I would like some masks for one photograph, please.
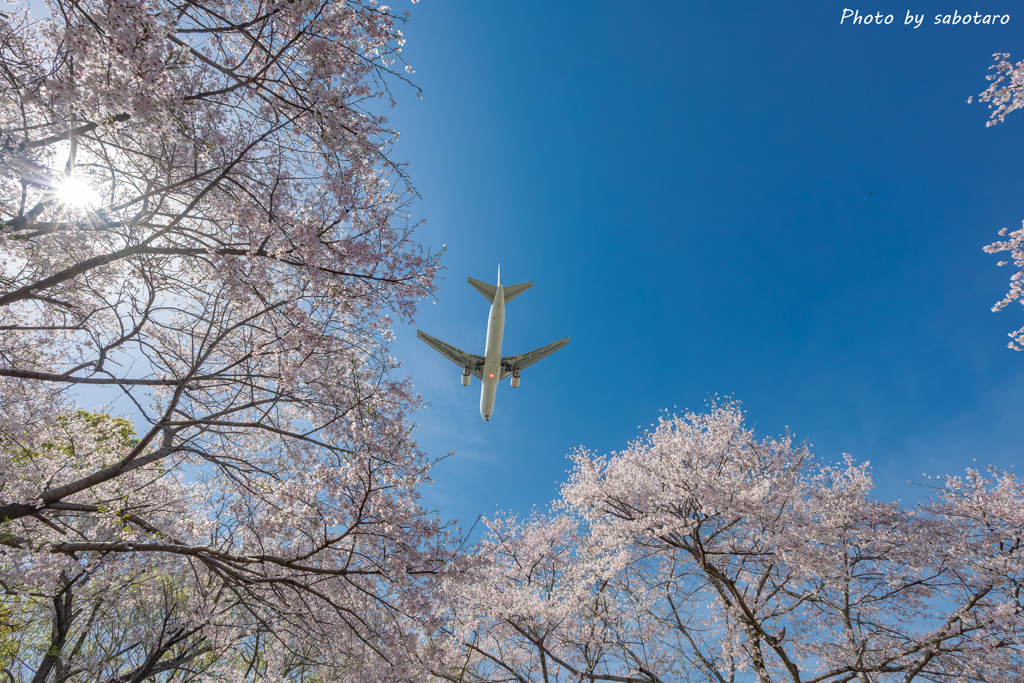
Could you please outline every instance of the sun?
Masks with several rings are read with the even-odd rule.
[[[67,206],[78,208],[91,208],[98,202],[99,196],[93,187],[79,176],[69,176],[58,182],[55,188],[57,198]]]

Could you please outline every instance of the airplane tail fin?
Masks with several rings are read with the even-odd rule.
[[[497,291],[497,287],[481,281],[471,278],[467,278],[468,282],[490,302],[493,302]],[[504,301],[507,303],[514,298],[531,287],[534,282],[523,283],[504,287]]]
[[[472,286],[486,298],[489,302],[493,302],[497,290],[496,286],[471,278],[467,278],[468,282]]]
[[[506,304],[511,300],[531,287],[533,283],[531,280],[530,282],[513,285],[504,288],[504,300]]]

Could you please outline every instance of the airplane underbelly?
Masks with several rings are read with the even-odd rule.
[[[481,417],[488,422],[494,410],[496,392],[498,381],[498,374],[494,373],[493,379],[487,375],[490,373],[485,373],[481,391],[480,408]]]

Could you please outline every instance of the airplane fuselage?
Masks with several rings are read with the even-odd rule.
[[[496,392],[501,370],[501,349],[505,317],[504,289],[499,280],[494,299],[491,306],[488,322],[482,379],[482,384],[480,404],[480,413],[484,420],[488,421],[494,410]]]

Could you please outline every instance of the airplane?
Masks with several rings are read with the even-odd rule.
[[[505,304],[532,286],[533,281],[505,287],[500,283],[500,265],[498,271],[498,282],[496,286],[471,278],[466,280],[491,303],[484,356],[470,354],[417,330],[417,337],[464,370],[461,381],[463,386],[469,386],[472,375],[482,380],[480,414],[487,422],[493,414],[497,383],[511,375],[511,386],[516,389],[520,384],[520,371],[567,345],[568,337],[530,352],[513,356],[501,357],[501,347],[505,317]]]

